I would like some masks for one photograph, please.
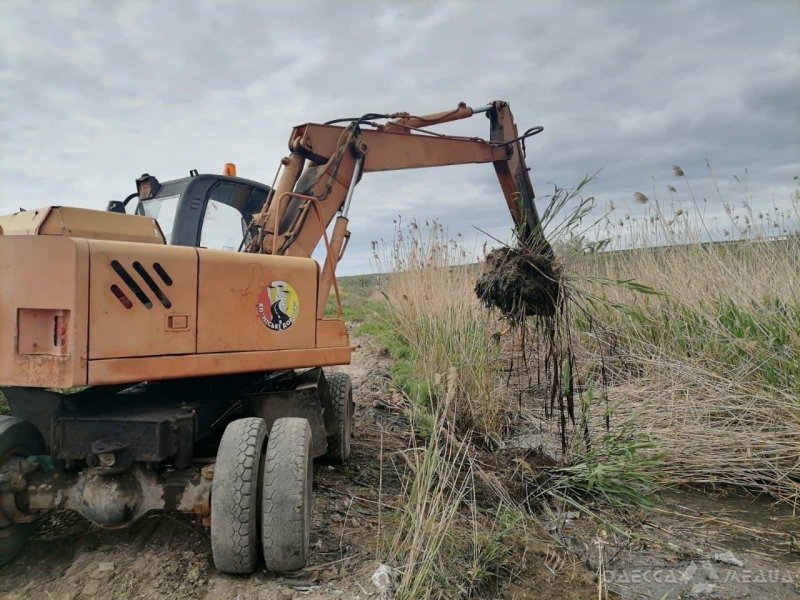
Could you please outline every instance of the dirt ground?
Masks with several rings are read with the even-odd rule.
[[[380,597],[370,578],[379,564],[381,540],[386,534],[383,517],[400,495],[400,477],[387,457],[407,445],[408,424],[393,402],[388,376],[388,358],[362,339],[348,371],[352,377],[357,408],[352,460],[345,468],[315,464],[314,485],[314,526],[309,567],[289,577],[260,572],[246,578],[221,574],[213,568],[208,532],[195,518],[176,515],[152,515],[123,531],[104,531],[69,513],[55,513],[40,521],[24,555],[0,570],[0,598],[61,600],[135,598],[170,598],[236,600],[363,598]],[[797,542],[798,520],[785,512],[774,513],[767,502],[745,507],[737,500],[688,494],[672,496],[654,512],[630,517],[642,535],[634,540],[601,534],[596,522],[568,512],[557,518],[542,517],[554,540],[527,574],[502,591],[505,598],[597,599],[598,586],[612,598],[767,598],[777,600],[799,598],[800,572]],[[714,560],[714,554],[732,550],[741,567]],[[753,582],[745,578],[777,577],[779,581]]]

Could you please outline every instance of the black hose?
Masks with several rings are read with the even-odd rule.
[[[323,124],[330,125],[343,122],[356,122],[359,124],[366,120],[373,119],[378,119],[391,118],[395,116],[391,114],[370,113],[366,114],[356,118],[341,118],[328,121]]]
[[[492,143],[493,146],[500,147],[504,147],[517,142],[521,142],[523,157],[527,157],[527,150],[525,142],[526,139],[542,132],[544,127],[540,126],[535,126],[527,130],[519,137],[504,142]]]
[[[358,118],[344,118],[336,119],[325,122],[325,125],[332,125],[337,123],[348,122],[355,123],[357,127],[364,122],[371,119],[380,119],[395,118],[400,115],[394,114],[368,113]],[[503,147],[517,142],[521,142],[524,157],[527,153],[525,143],[526,139],[542,132],[544,128],[541,126],[535,126],[527,130],[519,137],[503,142],[492,142],[491,145],[495,147]]]
[[[127,196],[123,202],[123,205],[126,206],[133,198],[138,197],[138,191]]]
[[[528,138],[538,134],[543,131],[543,126],[536,126],[527,130],[520,136],[516,138],[504,142],[492,143],[493,146],[506,146],[519,141],[523,141]]]

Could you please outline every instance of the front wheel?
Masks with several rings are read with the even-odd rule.
[[[30,423],[11,416],[0,416],[0,468],[8,459],[21,458],[45,453],[45,444],[39,431]],[[28,538],[31,530],[30,523],[13,523],[0,528],[0,567],[13,560],[20,553]]]
[[[262,538],[263,552],[266,568],[274,572],[294,571],[302,568],[306,565],[312,519],[312,482],[313,472],[312,453],[312,433],[308,420],[300,418],[279,418],[274,423],[269,435],[264,470],[262,494]]]

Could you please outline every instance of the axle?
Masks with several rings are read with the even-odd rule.
[[[14,463],[6,464],[0,478],[0,522],[6,525],[30,522],[40,513],[51,510],[73,510],[100,527],[117,528],[129,526],[150,511],[161,510],[195,514],[206,519],[210,514],[210,496],[214,465],[159,474],[154,470],[138,464],[123,473],[103,473],[104,468],[87,469],[77,474],[60,471],[47,472],[28,460],[20,459]]]

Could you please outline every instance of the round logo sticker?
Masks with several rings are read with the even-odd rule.
[[[258,315],[263,324],[271,330],[280,331],[288,329],[296,319],[300,306],[298,295],[293,287],[285,281],[276,280],[268,284],[260,294],[257,303],[257,309]]]

